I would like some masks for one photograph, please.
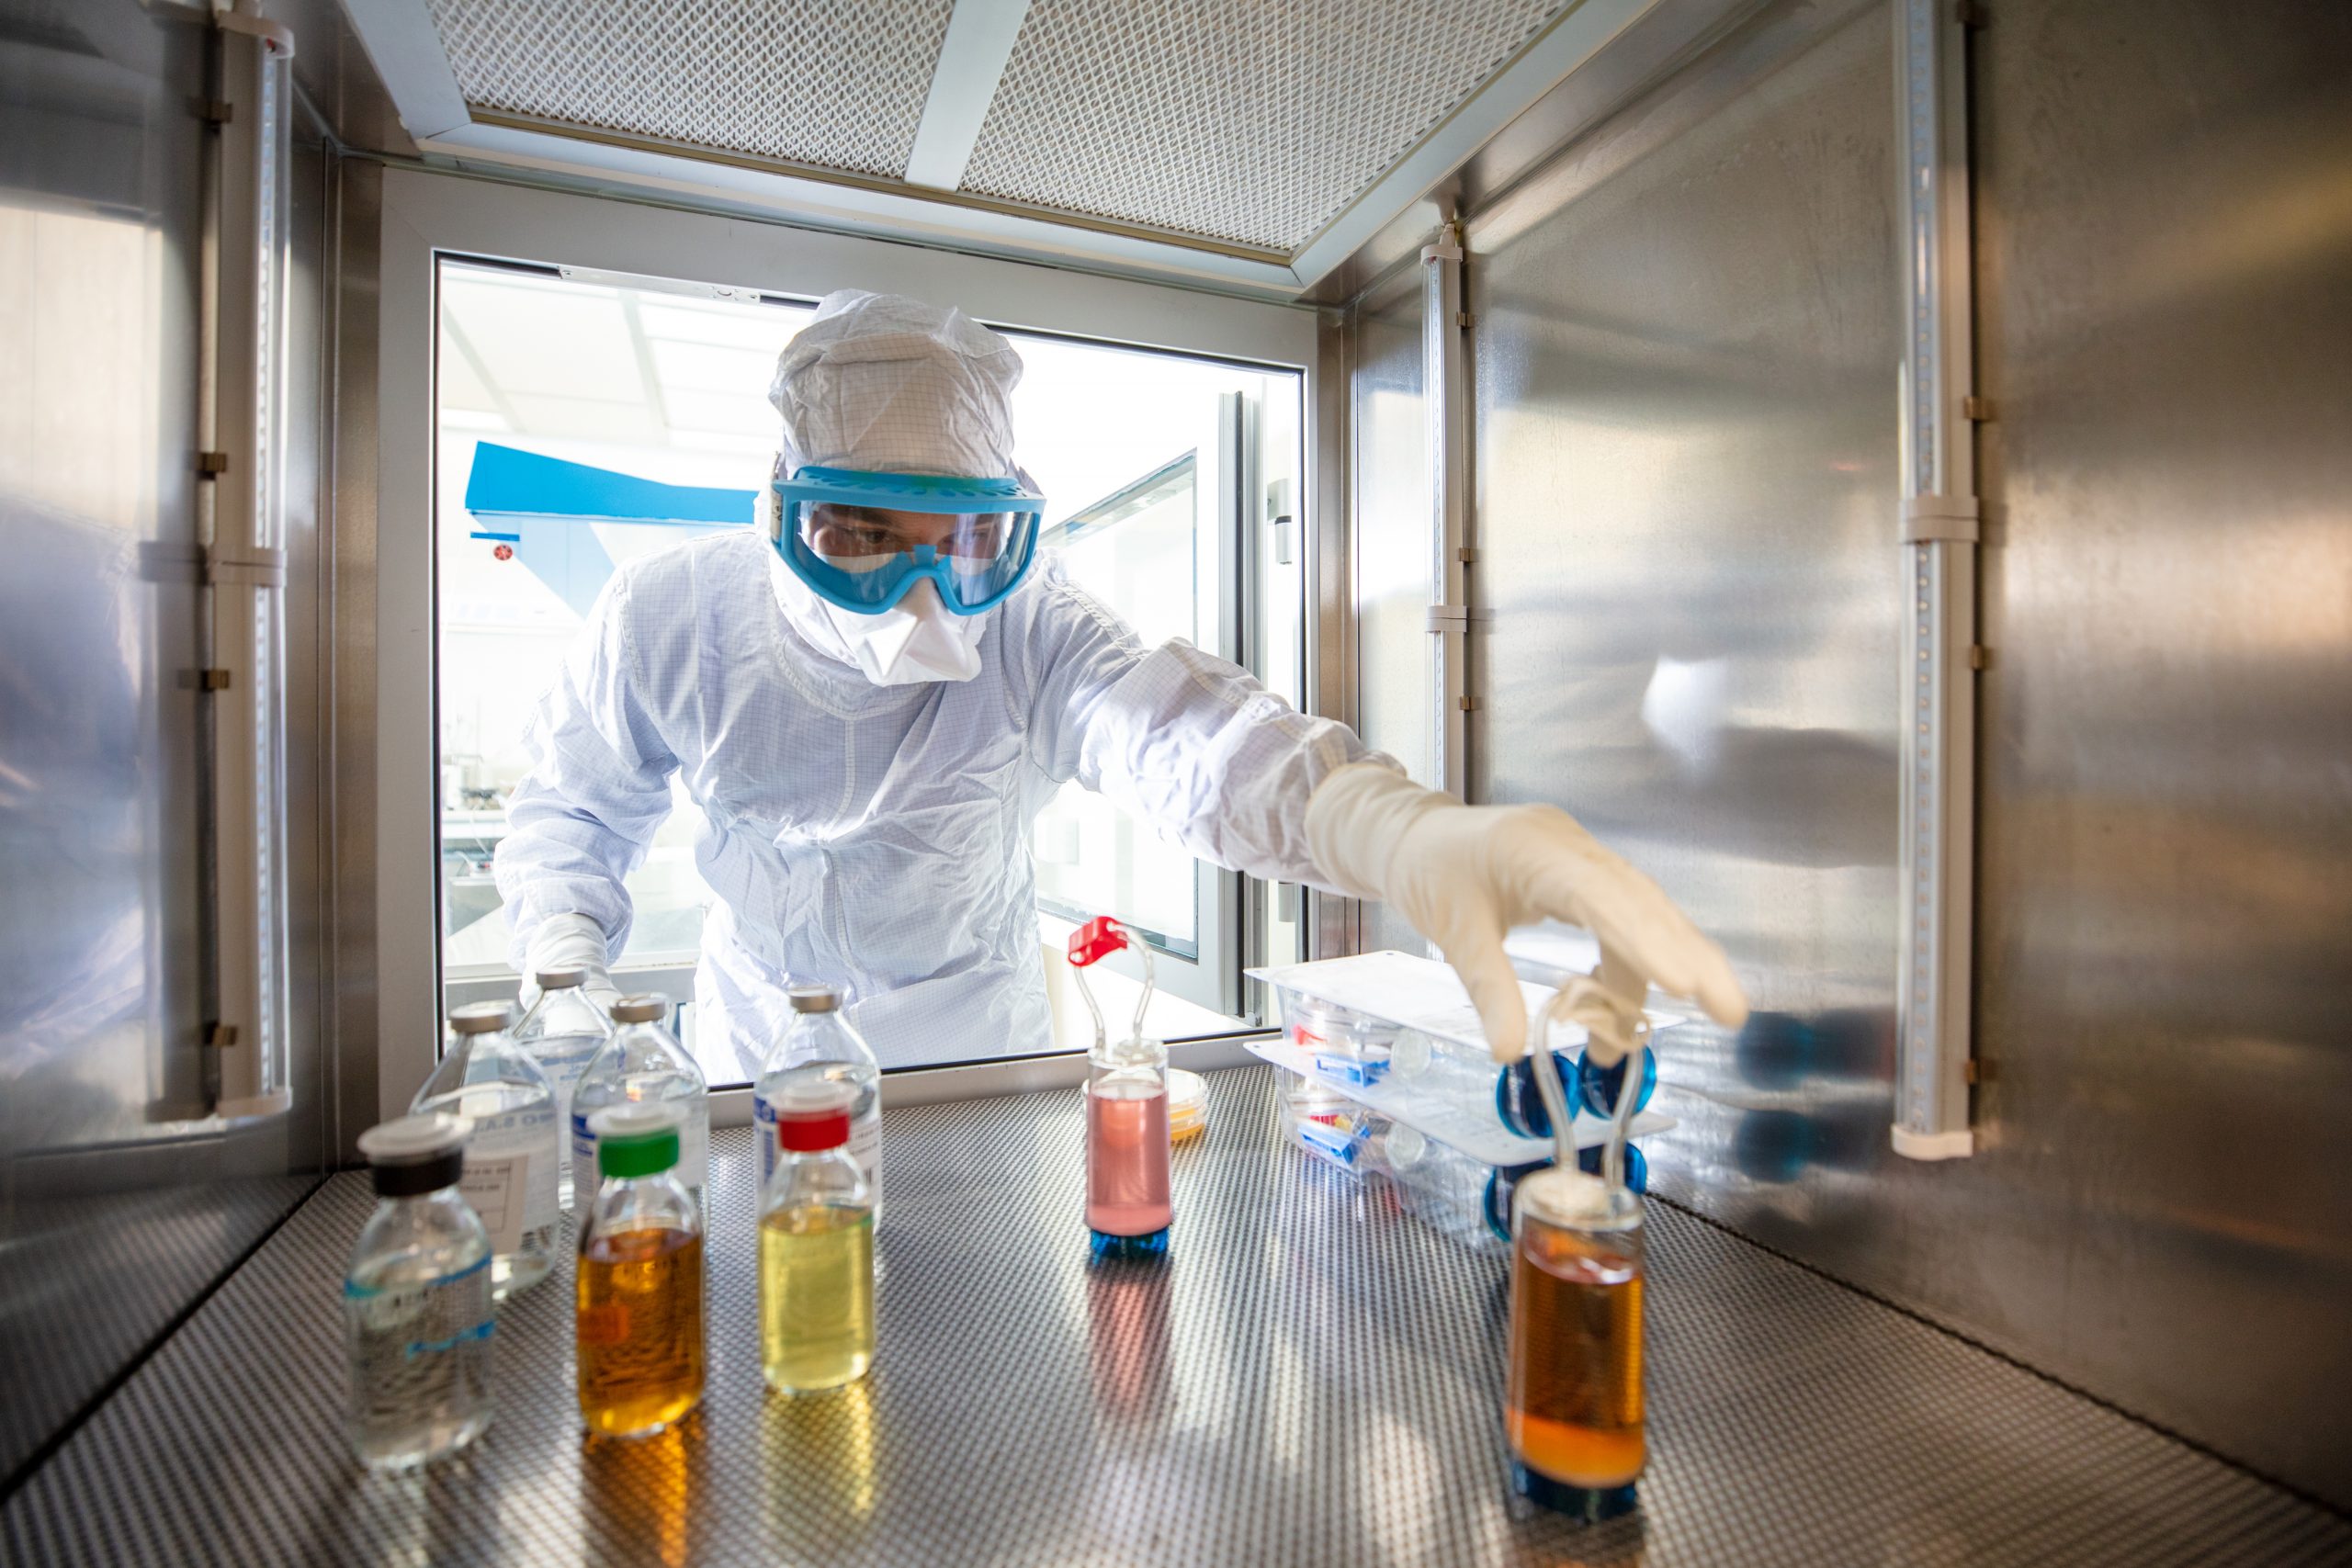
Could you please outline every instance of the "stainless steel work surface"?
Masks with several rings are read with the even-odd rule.
[[[412,1479],[367,1478],[343,1450],[339,1269],[369,1201],[362,1176],[333,1179],[7,1503],[6,1549],[17,1562],[614,1562],[1383,1563],[1545,1562],[2352,1562],[2352,1524],[1673,1208],[1652,1206],[1651,1463],[1638,1516],[1589,1529],[1514,1508],[1507,1495],[1500,1413],[1502,1265],[1464,1251],[1278,1141],[1267,1069],[1213,1073],[1207,1138],[1178,1152],[1174,1247],[1160,1265],[1089,1268],[1080,1216],[1080,1114],[1068,1090],[888,1113],[878,1363],[863,1386],[813,1400],[763,1396],[757,1359],[749,1130],[715,1138],[709,1398],[684,1429],[638,1444],[582,1441],[573,1412],[569,1297],[560,1276],[514,1303],[500,1322],[497,1424],[468,1456]]]

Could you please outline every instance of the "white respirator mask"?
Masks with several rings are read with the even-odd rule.
[[[978,648],[988,615],[960,615],[948,612],[931,583],[920,582],[897,604],[877,614],[853,613],[829,604],[822,604],[824,616],[846,649],[847,657],[876,685],[888,686],[933,682],[966,682],[980,673]]]
[[[771,558],[772,577],[777,600],[793,629],[817,651],[857,669],[873,684],[882,686],[969,681],[980,673],[979,646],[993,611],[963,616],[949,612],[930,582],[919,582],[894,605],[873,615],[845,610],[820,598],[777,558]],[[762,496],[760,525],[773,534],[773,492]]]

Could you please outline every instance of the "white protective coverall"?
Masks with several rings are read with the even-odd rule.
[[[1052,1046],[1035,908],[1031,825],[1045,802],[1074,777],[1193,853],[1230,869],[1393,902],[1460,970],[1499,1060],[1522,1054],[1528,1023],[1502,942],[1509,927],[1557,918],[1599,936],[1603,958],[1585,1019],[1604,1062],[1625,1049],[1649,982],[1736,1026],[1747,1006],[1724,958],[1653,883],[1549,805],[1473,807],[1415,784],[1341,724],[1303,716],[1238,668],[1179,640],[1151,649],[1048,559],[992,609],[953,616],[926,581],[883,615],[846,611],[814,592],[760,528],[719,535],[628,563],[608,585],[531,722],[534,765],[514,792],[495,863],[518,970],[587,967],[593,993],[627,940],[632,908],[624,885],[670,807],[673,773],[707,817],[696,863],[719,902],[706,922],[696,983],[699,1055],[715,1073],[752,1072],[789,1023],[788,985],[820,980],[847,987],[850,1016],[887,1066],[1038,1052]],[[989,479],[1015,476],[1010,397],[1021,363],[1009,343],[955,311],[854,291],[831,296],[782,354],[771,396],[784,420],[778,477],[815,468]]]
[[[720,902],[706,922],[695,990],[699,1055],[714,1071],[754,1061],[789,1025],[788,984],[820,979],[847,987],[850,1017],[886,1066],[1046,1051],[1052,1043],[1035,911],[1031,824],[1065,780],[1078,778],[1204,859],[1269,879],[1314,879],[1302,827],[1308,798],[1329,772],[1371,753],[1346,726],[1302,716],[1241,670],[1180,640],[1152,649],[1048,559],[986,620],[974,679],[878,687],[854,666],[818,651],[784,606],[813,618],[818,603],[754,529],[709,537],[627,563],[608,586],[532,722],[537,763],[514,791],[496,864],[521,969],[541,919],[571,911],[593,918],[618,954],[632,911],[623,883],[669,811],[673,771],[709,821],[695,861]]]

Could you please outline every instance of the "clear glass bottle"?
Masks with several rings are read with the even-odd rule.
[[[769,1110],[779,1144],[779,1159],[762,1193],[760,1225],[760,1296],[763,1371],[768,1385],[788,1394],[839,1388],[863,1376],[872,1363],[875,1341],[873,1240],[874,1224],[870,1188],[849,1151],[856,1091],[854,1084],[806,1078],[782,1087]]]
[[[648,994],[624,998],[614,1003],[610,1012],[619,1030],[589,1063],[574,1090],[571,1118],[572,1162],[575,1171],[598,1170],[593,1119],[596,1111],[628,1103],[673,1105],[681,1116],[677,1179],[701,1205],[707,1177],[709,1134],[708,1091],[702,1070],[664,1024],[671,1006],[666,997]],[[574,1217],[583,1222],[595,1189],[592,1183],[575,1190]]]
[[[1588,1518],[1606,1517],[1634,1506],[1634,1482],[1645,1464],[1642,1304],[1645,1268],[1641,1200],[1590,1175],[1555,1168],[1519,1181],[1516,1194],[1507,1357],[1506,1431],[1518,1491],[1553,1508]]]
[[[561,1156],[558,1201],[560,1210],[574,1208],[574,1174],[571,1158],[571,1106],[576,1085],[595,1055],[611,1038],[615,1030],[607,1015],[582,990],[586,972],[577,969],[538,971],[533,977],[541,994],[513,1032],[514,1040],[540,1064],[556,1093]],[[596,1176],[592,1168],[583,1177],[593,1187]]]
[[[839,988],[826,984],[802,984],[789,988],[794,1021],[770,1053],[754,1087],[755,1142],[759,1149],[761,1190],[764,1191],[778,1162],[775,1104],[786,1087],[798,1082],[839,1082],[849,1086],[853,1092],[848,1153],[865,1177],[877,1220],[881,1205],[879,1090],[881,1071],[871,1049],[840,1010],[842,997]]]
[[[700,1206],[679,1178],[683,1107],[657,1100],[608,1107],[590,1113],[600,1180],[581,1229],[575,1283],[576,1385],[583,1421],[593,1434],[628,1438],[650,1436],[681,1419],[701,1403],[706,1379],[703,1224]]]
[[[557,1198],[560,1156],[555,1094],[545,1072],[506,1031],[512,1010],[503,1001],[464,1004],[452,1010],[443,1059],[412,1102],[412,1113],[447,1111],[470,1120],[474,1134],[466,1145],[462,1192],[480,1215],[492,1241],[492,1299],[502,1300],[544,1279],[553,1261],[560,1212]]]
[[[491,1240],[479,1216],[459,1191],[470,1124],[462,1116],[436,1113],[401,1118],[369,1130],[357,1142],[369,1163],[378,1202],[354,1247],[343,1290],[349,1375],[348,1437],[359,1459],[371,1468],[395,1470],[417,1466],[463,1448],[487,1428],[492,1419]]]

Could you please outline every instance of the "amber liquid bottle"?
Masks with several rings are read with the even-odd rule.
[[[1516,1194],[1506,1403],[1507,1437],[1522,1492],[1570,1512],[1603,1517],[1633,1506],[1633,1484],[1645,1464],[1642,1307],[1644,1267],[1639,1199],[1579,1172],[1555,1168],[1522,1180]]]
[[[593,1434],[640,1438],[662,1430],[689,1414],[702,1400],[706,1374],[703,1237],[699,1207],[674,1175],[679,1145],[678,1113],[664,1102],[621,1105],[595,1112],[596,1154],[603,1179],[582,1230],[576,1276],[576,1361],[579,1400],[584,1424]]]

